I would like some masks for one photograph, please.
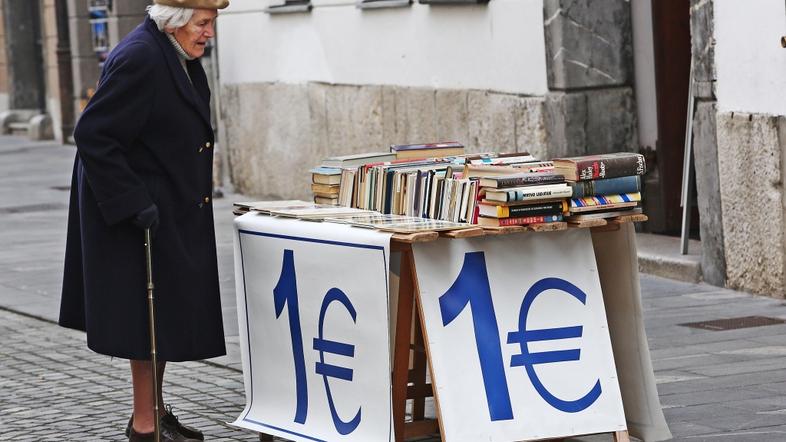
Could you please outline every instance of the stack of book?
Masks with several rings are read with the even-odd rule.
[[[539,172],[525,172],[480,178],[479,183],[480,187],[477,224],[486,227],[500,227],[546,223],[562,221],[563,215],[568,209],[567,199],[571,196],[572,190],[561,174],[546,170]]]
[[[311,169],[312,177],[312,182],[311,187],[313,194],[315,203],[322,204],[338,205],[341,175],[341,169],[321,166]]]
[[[394,160],[397,156],[388,152],[373,152],[369,153],[364,153],[335,156],[326,158],[322,161],[321,165],[311,170],[312,174],[312,192],[314,196],[314,202],[321,204],[343,205],[348,206],[342,202],[352,197],[341,194],[341,181],[347,179],[345,169],[354,167],[368,163]]]
[[[564,175],[572,191],[571,195],[568,221],[578,221],[641,213],[641,177],[646,171],[646,164],[643,155],[635,153],[612,153],[557,159],[553,160],[555,172]]]

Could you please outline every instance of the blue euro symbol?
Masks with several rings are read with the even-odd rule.
[[[339,416],[334,403],[328,379],[330,377],[336,378],[352,382],[353,376],[353,370],[348,368],[325,363],[324,352],[349,357],[354,357],[354,345],[324,339],[324,323],[327,310],[331,303],[339,301],[351,315],[352,320],[356,323],[356,310],[344,292],[337,288],[331,288],[323,300],[320,312],[318,328],[318,337],[313,339],[313,349],[319,351],[319,360],[316,364],[316,373],[322,375],[333,422],[338,432],[343,435],[349,434],[356,429],[361,420],[361,409],[359,408],[354,418],[347,422],[343,421]]]
[[[528,342],[565,339],[582,337],[583,327],[579,326],[533,330],[527,330],[526,325],[530,308],[535,299],[545,291],[551,289],[563,291],[571,295],[582,303],[586,305],[586,294],[579,288],[567,281],[557,278],[544,278],[535,283],[527,292],[521,306],[519,320],[519,330],[508,334],[507,343],[512,344],[516,343],[520,344],[521,354],[511,356],[511,367],[524,366],[531,381],[536,390],[545,401],[555,408],[564,412],[573,413],[582,411],[592,405],[598,398],[602,392],[599,379],[589,392],[578,400],[570,401],[563,400],[555,396],[543,385],[534,368],[535,365],[580,360],[580,349],[538,352],[531,353],[528,348]]]

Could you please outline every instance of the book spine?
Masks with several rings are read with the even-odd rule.
[[[499,219],[499,226],[510,226],[542,223],[555,222],[562,221],[562,215],[544,215],[542,216],[534,216],[511,218],[505,218]]]
[[[499,208],[506,209],[504,212],[508,212],[506,216],[511,218],[516,217],[544,215],[553,215],[565,212],[567,209],[567,203],[563,201],[546,204],[540,204],[524,206],[499,206]]]
[[[633,202],[637,202],[641,201],[641,194],[637,192],[633,193],[612,195],[599,195],[595,196],[571,199],[571,207],[581,207],[596,206],[619,203]]]
[[[507,192],[507,201],[517,201],[538,200],[550,198],[570,198],[572,194],[572,189],[567,186],[564,188],[553,190],[524,190],[526,189],[512,190]]]
[[[497,188],[512,187],[531,184],[546,184],[561,183],[565,181],[563,175],[548,174],[545,173],[536,175],[519,177],[501,178],[496,179]]]
[[[646,165],[643,155],[638,154],[630,157],[594,158],[587,159],[576,163],[577,171],[577,180],[582,181],[613,178],[622,176],[643,175],[646,171]]]
[[[639,192],[641,189],[641,177],[637,175],[635,176],[626,176],[614,178],[599,180],[581,181],[569,183],[573,190],[572,198],[578,198],[596,195],[601,195],[622,194]]]

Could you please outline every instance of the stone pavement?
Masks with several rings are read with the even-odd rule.
[[[30,142],[19,137],[0,137],[0,334],[0,440],[120,440],[131,407],[127,362],[94,354],[85,348],[83,334],[55,326],[59,305],[69,185],[74,148],[53,143]],[[786,319],[785,302],[701,284],[691,284],[643,275],[641,281],[647,328],[661,401],[676,441],[786,441],[786,324],[723,331],[702,330],[678,325],[688,322],[757,315]],[[229,355],[212,361],[170,364],[165,378],[167,398],[185,423],[203,428],[210,440],[257,440],[254,434],[227,426],[243,409],[244,397],[237,345],[231,234],[231,201],[250,198],[229,194],[215,202],[223,312]],[[609,436],[594,436],[579,440],[610,440]]]

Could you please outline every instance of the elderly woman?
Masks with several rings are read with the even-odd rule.
[[[217,9],[228,7],[228,0],[156,0],[148,9],[148,18],[117,45],[105,63],[95,95],[91,98],[74,131],[77,149],[72,183],[60,325],[87,331],[87,346],[95,352],[130,360],[133,395],[133,415],[127,431],[130,441],[153,440],[154,414],[148,323],[143,229],[148,228],[156,235],[153,244],[153,272],[155,283],[158,368],[160,382],[166,361],[185,361],[209,358],[225,354],[212,208],[212,158],[214,135],[211,127],[208,82],[199,60],[209,39],[213,37]],[[160,412],[162,440],[202,440],[202,433],[181,425],[168,407]]]

